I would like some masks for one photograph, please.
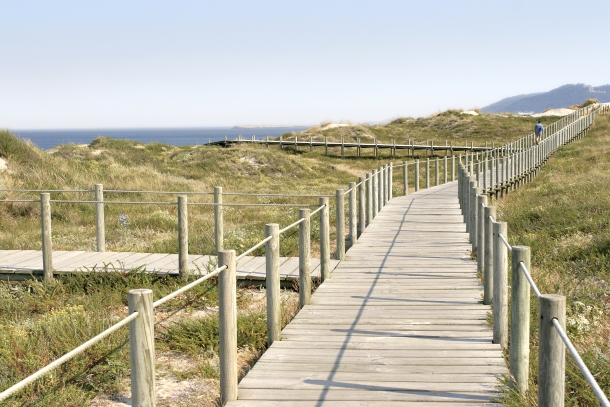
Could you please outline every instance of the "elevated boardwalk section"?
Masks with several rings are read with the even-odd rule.
[[[378,215],[333,273],[315,292],[310,305],[304,307],[282,333],[282,340],[274,342],[239,385],[238,401],[227,403],[227,407],[321,406],[493,406],[493,397],[498,396],[496,376],[507,372],[500,345],[491,344],[492,330],[484,324],[490,307],[482,304],[482,288],[476,276],[476,263],[470,259],[470,246],[457,199],[457,183],[454,182],[391,200]]]
[[[54,273],[59,275],[64,274],[111,271],[128,272],[135,269],[141,272],[147,272],[160,274],[179,275],[179,256],[175,254],[151,253],[116,252],[58,251],[53,251]],[[33,276],[43,278],[43,265],[42,252],[35,250],[0,250],[0,280],[23,280]],[[237,263],[237,278],[243,283],[257,283],[264,282],[266,274],[266,268],[265,257],[246,256]],[[299,279],[299,258],[281,257],[280,272],[282,286],[290,286]],[[204,275],[215,268],[217,263],[216,256],[189,255],[188,268],[196,275]],[[312,257],[311,261],[312,277],[320,278],[320,260]],[[331,271],[338,264],[339,260],[330,260]]]

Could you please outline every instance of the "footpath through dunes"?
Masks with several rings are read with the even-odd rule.
[[[507,372],[500,345],[492,344],[492,330],[484,324],[490,307],[482,304],[482,288],[476,276],[476,264],[470,257],[470,246],[457,199],[457,183],[453,182],[390,200],[328,279],[316,290],[311,300],[282,332],[282,341],[275,341],[239,384],[238,400],[226,404],[231,407],[314,406],[318,407],[359,406],[492,406],[494,397],[499,397],[497,376]]]

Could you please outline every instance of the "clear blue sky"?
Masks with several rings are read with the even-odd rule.
[[[469,109],[486,105],[505,97],[547,90],[569,83],[604,84],[610,83],[610,54],[608,50],[610,1],[442,1],[438,0],[400,1],[316,1],[128,1],[18,1],[0,0],[0,128],[28,129],[49,128],[199,127],[233,125],[309,125],[327,121],[377,121],[399,116],[424,116],[450,108]]]

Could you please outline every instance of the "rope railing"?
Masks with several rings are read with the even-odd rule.
[[[538,145],[534,141],[534,136],[530,135],[489,152],[490,157],[466,157],[466,163],[459,162],[458,194],[473,252],[477,252],[477,270],[484,275],[484,304],[493,304],[493,341],[509,352],[509,356],[512,387],[522,394],[527,391],[529,382],[530,306],[530,287],[538,300],[540,308],[539,333],[538,399],[540,406],[553,406],[555,400],[564,400],[565,359],[561,355],[568,349],[602,406],[608,406],[608,401],[568,338],[563,326],[566,320],[565,296],[541,294],[530,272],[530,248],[526,246],[511,246],[507,239],[506,223],[495,221],[495,208],[488,205],[488,200],[498,198],[533,178],[552,154],[563,145],[584,137],[598,115],[610,111],[610,104],[599,104],[593,107],[584,108],[548,126],[543,140]],[[508,252],[512,258],[510,338],[509,344],[508,313]]]
[[[610,407],[610,403],[594,377],[589,370],[570,340],[557,318],[553,318],[552,321],[553,325],[557,331],[580,371],[582,372],[585,379],[590,386],[595,395],[603,407]]]
[[[217,240],[218,266],[215,270],[154,302],[151,290],[130,290],[130,315],[124,319],[22,381],[0,393],[0,402],[34,381],[130,322],[130,336],[142,335],[149,339],[155,338],[150,325],[152,312],[157,307],[213,277],[218,276],[221,337],[236,336],[236,316],[232,310],[236,309],[234,292],[236,262],[266,244],[280,238],[279,234],[299,225],[299,240],[308,241],[309,237],[309,219],[315,214],[320,214],[320,257],[322,281],[330,277],[330,235],[328,195],[322,195],[318,208],[310,213],[308,209],[301,209],[299,220],[280,231],[278,224],[269,224],[266,238],[237,257],[234,251],[222,249],[222,239],[218,239],[218,226],[222,224],[222,217],[215,219],[215,233]],[[352,244],[356,243],[357,234],[355,226],[360,224],[360,234],[392,197],[392,164],[369,172],[358,184],[353,183],[348,190],[350,197],[360,197],[360,209],[357,216],[350,198],[350,230]],[[154,378],[154,355],[134,357],[143,366],[132,366],[132,386],[136,386],[132,391],[134,405],[147,404],[146,400],[154,399],[155,395],[151,393],[150,378]],[[227,350],[224,344],[231,343],[221,339],[220,356],[221,370],[229,372],[221,384],[222,403],[237,399],[237,360],[232,356],[237,350]],[[275,244],[267,244],[267,295],[279,298],[279,239]],[[299,293],[301,306],[308,305],[310,292],[309,253],[299,253]],[[24,202],[41,202],[44,234],[45,229],[50,230],[50,202],[73,202],[65,200],[50,201],[49,192],[42,192],[40,200],[28,200]],[[268,344],[280,338],[278,309],[268,309],[268,321],[275,320],[268,332]],[[337,204],[337,248],[345,244],[344,227],[344,205]],[[426,187],[430,186],[430,159],[424,161],[414,160],[415,190],[419,190],[419,170],[421,164],[425,164]],[[214,190],[214,208],[221,208],[225,206],[249,205],[223,203],[221,187]],[[78,201],[96,204],[96,209],[105,204],[120,203],[104,201],[101,188],[95,188],[96,201]],[[394,167],[403,167],[404,195],[408,194],[407,169],[411,163],[405,162]],[[186,276],[185,247],[180,247],[180,276]],[[503,234],[499,234],[505,239],[502,243],[513,251],[513,260],[520,253],[521,247],[511,247]],[[178,199],[178,207],[187,208],[186,193],[181,193]],[[518,261],[519,268],[531,279],[527,270],[528,261]],[[460,192],[460,203],[464,205],[463,182],[459,179],[458,185]],[[138,346],[131,349],[134,354],[146,352],[145,347]],[[572,139],[588,129],[592,121],[587,121],[587,126],[580,127],[581,133],[572,134]],[[466,174],[459,156],[459,176]],[[437,158],[435,176],[439,185],[439,161]],[[448,181],[447,160],[445,156],[445,181]],[[467,155],[466,162],[472,166],[472,158]],[[156,204],[177,204],[172,202],[161,202]],[[586,120],[584,116],[573,124]],[[345,194],[341,193],[334,196],[343,198]],[[45,280],[50,274],[45,269]],[[491,149],[492,155],[500,149]],[[179,226],[179,234],[185,232]],[[336,258],[341,259],[339,249]],[[452,156],[452,171],[455,166]],[[119,192],[117,189],[105,192]],[[53,275],[51,268],[49,282]],[[475,224],[467,222],[467,227]],[[186,213],[182,212],[180,216],[184,217]],[[145,389],[136,389],[139,385]],[[46,245],[51,248],[49,240]]]
[[[91,347],[119,329],[137,318],[139,315],[136,311],[110,327],[81,345],[57,359],[48,365],[34,373],[0,393],[0,402],[4,401],[8,398],[24,388],[38,379],[44,376],[68,361]]]
[[[152,307],[155,308],[167,302],[181,294],[199,285],[209,279],[216,276],[221,272],[227,269],[226,265],[217,268],[213,271],[200,278],[181,288],[169,294],[154,302],[153,301]]]
[[[542,296],[542,295],[534,281],[529,271],[524,263],[525,262],[519,262],[519,267],[524,274],[528,281],[531,288],[538,299]]]

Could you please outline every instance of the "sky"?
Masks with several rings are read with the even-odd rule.
[[[0,129],[48,129],[198,127],[246,125],[312,125],[327,121],[376,122],[398,117],[421,117],[452,108],[470,109],[484,106],[513,95],[546,91],[571,82],[597,86],[610,83],[610,54],[608,50],[610,2],[606,1],[439,0],[365,1],[351,0],[259,1],[153,1],[108,0],[100,1],[0,1]]]

